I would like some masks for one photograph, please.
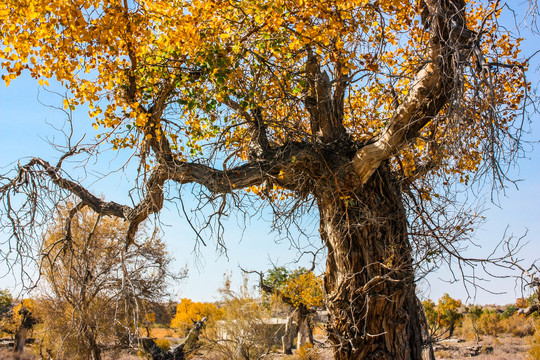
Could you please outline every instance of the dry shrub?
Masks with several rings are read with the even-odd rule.
[[[231,290],[230,279],[227,275],[224,287],[220,291],[223,297],[222,304],[223,318],[216,323],[215,339],[207,339],[215,344],[212,348],[213,355],[218,356],[216,359],[225,360],[255,360],[275,350],[277,340],[279,339],[277,335],[275,326],[269,326],[267,320],[270,315],[269,309],[260,304],[254,295],[252,294],[245,278],[243,284],[238,291]]]
[[[530,348],[528,352],[529,358],[533,360],[540,360],[540,320],[536,320],[533,324],[535,331],[533,337],[529,340]]]
[[[171,343],[168,339],[164,338],[157,338],[159,339],[155,339],[154,341],[158,347],[159,347],[164,351],[168,351],[171,347]]]
[[[475,329],[479,335],[485,335],[498,336],[504,334],[516,337],[522,337],[532,335],[534,332],[534,328],[532,322],[525,317],[521,315],[516,314],[506,318],[502,317],[498,314],[493,312],[485,312],[476,320],[467,315],[464,319],[461,325],[456,331],[456,336],[469,340],[476,340]]]
[[[521,315],[515,315],[501,320],[501,326],[504,333],[509,334],[516,337],[522,337],[534,334],[534,328],[532,322],[528,319]]]
[[[298,349],[297,349],[296,353],[297,359],[302,360],[319,360],[320,356],[319,352],[315,349],[314,349],[312,344],[307,343]]]
[[[483,335],[488,335],[497,336],[503,332],[503,328],[500,319],[500,314],[493,312],[484,312],[480,317],[478,321],[478,325],[479,333]]]
[[[476,327],[477,331],[479,326],[474,324],[474,323],[470,316],[466,316],[463,320],[461,326],[456,329],[455,334],[457,337],[462,338],[469,341],[475,341],[477,340],[477,334],[475,330],[475,325]],[[480,333],[478,330],[478,336]]]

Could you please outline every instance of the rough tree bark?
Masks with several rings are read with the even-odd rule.
[[[407,236],[407,223],[406,214],[401,202],[400,191],[385,166],[379,168],[362,189],[337,197],[330,192],[318,197],[321,221],[321,235],[328,248],[328,255],[324,285],[327,297],[327,305],[330,315],[328,327],[329,338],[335,347],[335,358],[339,360],[352,359],[422,359],[432,357],[431,348],[422,335],[426,333],[422,325],[426,322],[422,317],[423,311],[415,293],[414,274],[410,247]]]

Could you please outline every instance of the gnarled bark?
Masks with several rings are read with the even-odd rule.
[[[328,328],[329,337],[334,346],[335,359],[379,359],[406,360],[434,358],[422,327],[425,323],[421,306],[416,298],[410,245],[407,238],[407,224],[405,211],[402,205],[399,190],[385,167],[380,167],[363,187],[338,197],[333,190],[317,198],[321,217],[321,235],[328,248],[328,255],[324,285],[327,297],[327,307],[330,313]]]

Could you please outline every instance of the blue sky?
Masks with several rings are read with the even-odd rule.
[[[235,281],[239,283],[239,265],[247,269],[266,270],[274,263],[279,265],[298,266],[292,262],[298,254],[287,241],[275,242],[280,237],[271,231],[269,214],[255,216],[244,230],[232,218],[227,224],[225,236],[228,249],[227,257],[215,251],[215,244],[210,240],[207,246],[194,253],[195,236],[184,219],[179,216],[174,206],[168,205],[161,216],[164,226],[164,238],[172,255],[176,260],[175,266],[181,267],[187,264],[190,268],[189,278],[174,288],[174,296],[187,297],[196,300],[212,301],[217,299],[216,291],[223,283],[223,273],[233,272]],[[0,172],[4,172],[20,159],[36,155],[54,161],[58,156],[46,140],[59,141],[63,138],[51,125],[57,126],[64,123],[65,116],[61,112],[42,105],[38,99],[38,91],[41,102],[62,106],[60,97],[44,93],[35,80],[23,76],[11,82],[8,88],[0,83]],[[484,254],[501,239],[508,226],[508,232],[520,236],[528,230],[528,245],[520,254],[526,265],[535,260],[540,252],[540,220],[540,149],[529,147],[526,156],[512,172],[512,178],[522,180],[517,183],[519,190],[511,184],[500,198],[498,204],[486,202],[486,222],[475,234],[480,247],[471,249],[467,254],[472,256]],[[469,295],[461,283],[450,284],[444,281],[451,278],[449,272],[443,269],[429,277],[429,285],[425,283],[419,285],[423,297],[437,298],[446,292],[457,298],[466,299],[468,295],[477,296],[468,302],[487,303],[511,303],[520,293],[513,279],[495,279],[483,285],[495,292],[503,292],[507,294],[496,295],[481,291],[475,293],[471,287]],[[102,174],[123,164],[123,155],[106,154],[99,162],[96,172],[88,172],[83,181],[98,194],[106,195],[107,199],[126,202],[128,198],[126,192],[131,185],[128,175],[120,173],[114,174],[103,181],[94,183]],[[78,136],[88,131],[87,140],[96,135],[82,108],[73,114]],[[531,54],[538,48],[535,42],[539,37],[527,34],[525,45],[525,54]],[[534,141],[540,138],[540,127],[533,122],[532,133],[527,135],[527,140]],[[538,61],[534,61],[529,75],[534,87],[538,85],[539,77],[535,67]],[[0,280],[0,288],[15,286],[16,280],[9,276]],[[309,223],[306,230],[317,237],[317,223]],[[298,264],[307,265],[307,258]],[[324,270],[323,260],[318,270]]]

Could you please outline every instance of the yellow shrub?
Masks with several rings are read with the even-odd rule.
[[[164,338],[159,338],[154,341],[158,347],[159,347],[164,351],[168,351],[171,347],[171,343],[168,339]]]
[[[181,303],[177,305],[177,310],[175,315],[171,322],[171,327],[176,328],[182,331],[186,331],[193,325],[193,321],[198,321],[205,317],[208,317],[210,321],[207,325],[223,318],[224,312],[223,310],[216,307],[213,303],[199,302],[194,302],[189,299],[181,299]]]
[[[480,334],[486,335],[490,335],[495,336],[501,334],[503,331],[503,327],[501,326],[500,317],[497,313],[493,312],[484,312],[480,317],[478,321],[478,326]]]
[[[537,331],[529,342],[531,346],[531,347],[528,352],[529,359],[534,360],[540,360],[540,335]]]

